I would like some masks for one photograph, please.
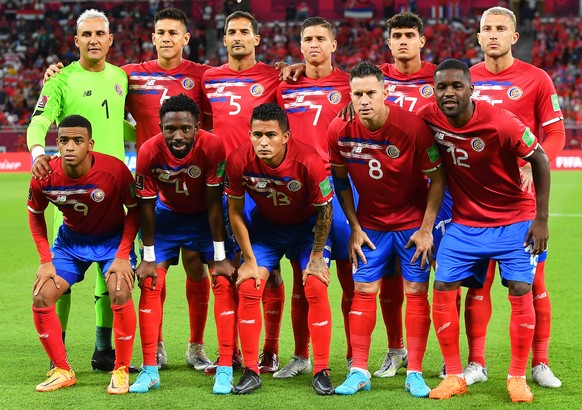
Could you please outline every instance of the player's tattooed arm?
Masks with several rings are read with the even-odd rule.
[[[312,275],[316,277],[326,285],[328,285],[330,280],[329,268],[323,254],[324,247],[325,247],[331,226],[333,217],[333,208],[331,202],[330,202],[318,208],[318,212],[316,224],[314,230],[314,242],[309,261],[306,268],[303,273],[303,284],[305,284],[308,276]]]
[[[329,202],[322,206],[318,207],[317,206],[318,212],[316,224],[314,230],[314,242],[312,250],[312,253],[316,253],[318,254],[323,252],[331,227],[333,216],[333,210],[331,202]]]

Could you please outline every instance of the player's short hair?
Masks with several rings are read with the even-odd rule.
[[[252,122],[256,120],[259,121],[277,121],[283,133],[287,132],[289,129],[289,125],[287,116],[285,112],[278,104],[269,102],[270,103],[265,103],[258,106],[253,109],[250,122],[252,128]]]
[[[77,31],[79,26],[79,25],[86,20],[96,18],[98,18],[104,21],[108,32],[109,32],[109,22],[107,16],[102,12],[95,9],[88,9],[83,12],[78,18],[76,24],[77,22]]]
[[[249,13],[244,11],[235,11],[226,18],[225,23],[224,30],[225,34],[226,34],[229,22],[234,19],[238,19],[241,18],[249,20],[251,23],[252,28],[254,36],[259,34],[259,28],[258,23],[252,14]]]
[[[420,36],[424,36],[424,24],[421,18],[417,14],[407,11],[403,11],[397,14],[396,14],[389,19],[387,21],[388,34],[390,35],[392,29],[397,29],[408,28],[412,29],[416,28],[418,31]]]
[[[350,82],[355,78],[362,78],[371,76],[375,77],[380,81],[384,82],[384,76],[381,70],[375,65],[367,61],[361,61],[356,64],[350,71]]]
[[[447,59],[439,64],[436,69],[434,76],[440,71],[449,70],[461,70],[470,84],[471,82],[471,77],[469,67],[463,62],[459,60],[455,59]]]
[[[504,7],[499,6],[495,6],[484,11],[481,17],[480,22],[480,27],[483,26],[486,16],[491,15],[503,15],[509,17],[514,27],[512,28],[516,29],[517,25],[516,17],[514,13],[510,10]]]
[[[306,28],[314,26],[321,26],[329,30],[332,36],[331,40],[334,40],[336,36],[336,30],[334,26],[329,22],[323,18],[318,16],[309,17],[305,19],[300,28],[300,36],[302,39],[303,32]]]
[[[155,14],[154,19],[154,24],[161,20],[165,19],[172,20],[180,21],[187,29],[188,25],[188,19],[186,15],[182,10],[175,8],[165,8]]]
[[[159,110],[159,118],[162,123],[163,119],[166,113],[171,112],[190,112],[195,122],[199,122],[198,121],[200,114],[200,110],[197,104],[189,97],[183,93],[171,97],[165,100],[161,106]]]
[[[89,139],[92,139],[92,126],[89,120],[83,116],[79,115],[71,115],[67,116],[61,120],[58,126],[57,132],[62,128],[66,128],[79,127],[87,129],[89,137]]]

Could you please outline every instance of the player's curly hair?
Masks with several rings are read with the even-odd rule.
[[[387,21],[388,34],[390,35],[392,29],[399,29],[406,28],[417,29],[421,37],[424,36],[424,24],[421,18],[417,14],[407,11],[403,11],[397,14],[396,14],[389,19]]]
[[[302,39],[303,32],[306,28],[314,26],[321,26],[329,30],[331,34],[331,40],[333,41],[336,36],[336,30],[334,26],[329,22],[323,18],[318,16],[309,17],[304,20],[300,28],[300,35]]]
[[[58,126],[58,131],[62,128],[69,128],[78,127],[87,129],[90,140],[92,137],[92,127],[91,123],[88,119],[83,116],[79,115],[69,115],[61,120]]]
[[[199,122],[198,121],[200,114],[200,110],[197,104],[189,97],[182,93],[171,97],[165,100],[161,106],[159,110],[159,116],[161,122],[167,112],[190,112],[195,122]]]
[[[384,76],[381,70],[375,65],[367,61],[361,61],[354,65],[350,72],[350,82],[355,78],[362,78],[372,76],[376,77],[380,81],[384,82]]]
[[[259,121],[277,121],[283,133],[287,132],[289,129],[289,125],[287,116],[285,112],[278,104],[274,103],[265,103],[258,106],[253,109],[250,122],[252,128],[252,122],[256,120]]]
[[[468,81],[471,83],[471,78],[470,71],[467,65],[463,62],[459,60],[455,59],[447,59],[438,65],[435,71],[435,78],[438,71],[451,70],[461,70]]]
[[[165,8],[155,14],[154,20],[154,24],[161,20],[165,19],[172,20],[180,21],[187,29],[188,25],[188,20],[186,15],[183,11],[176,8]]]
[[[243,11],[235,11],[227,17],[225,21],[224,32],[226,35],[229,22],[234,19],[238,19],[242,18],[250,21],[253,31],[253,35],[259,35],[259,28],[257,20],[255,19],[253,15],[247,12]]]

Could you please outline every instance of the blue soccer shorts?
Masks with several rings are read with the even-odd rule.
[[[442,241],[437,257],[437,265],[435,273],[435,280],[447,283],[461,281],[463,286],[479,288],[483,286],[485,279],[489,262],[492,259],[497,261],[499,265],[502,279],[504,284],[510,280],[532,284],[539,256],[530,254],[527,248],[524,248],[523,243],[532,221],[525,221],[505,226],[485,228],[470,227],[455,223],[448,224],[447,232]]]
[[[92,263],[97,263],[104,277],[114,260],[122,238],[122,233],[98,236],[92,235],[86,235],[74,232],[63,223],[59,229],[55,240],[51,249],[53,256],[52,262],[55,268],[57,275],[63,278],[71,286],[83,280],[86,271]],[[130,262],[133,269],[136,263],[136,255],[132,249],[130,256]]]
[[[255,257],[258,265],[266,268],[269,272],[278,267],[281,259],[286,253],[295,256],[299,263],[302,270],[306,268],[311,252],[313,246],[314,234],[313,230],[316,222],[316,215],[300,223],[287,225],[283,224],[276,224],[265,219],[257,212],[253,212],[252,219],[248,226],[250,239]],[[331,253],[331,243],[329,237],[323,253],[329,267]]]
[[[430,264],[427,264],[423,270],[420,266],[420,258],[413,264],[410,262],[417,248],[413,246],[405,250],[405,246],[413,233],[419,229],[413,229],[398,231],[380,231],[364,228],[363,230],[375,246],[375,250],[363,245],[362,250],[367,261],[365,265],[360,259],[357,270],[353,274],[353,281],[367,283],[374,282],[380,279],[384,276],[394,274],[394,264],[395,258],[399,258],[401,262],[402,277],[406,280],[412,282],[428,282],[430,273]]]

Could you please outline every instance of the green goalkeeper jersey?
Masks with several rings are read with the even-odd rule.
[[[106,63],[103,72],[91,72],[83,69],[77,61],[62,69],[60,74],[46,82],[43,87],[29,126],[27,130],[27,142],[29,149],[35,145],[45,146],[45,138],[50,126],[54,121],[58,124],[66,116],[75,114],[85,116],[91,123],[95,151],[115,156],[123,161],[125,157],[124,148],[124,130],[126,126],[124,119],[124,108],[128,87],[128,79],[124,71],[113,65]]]

